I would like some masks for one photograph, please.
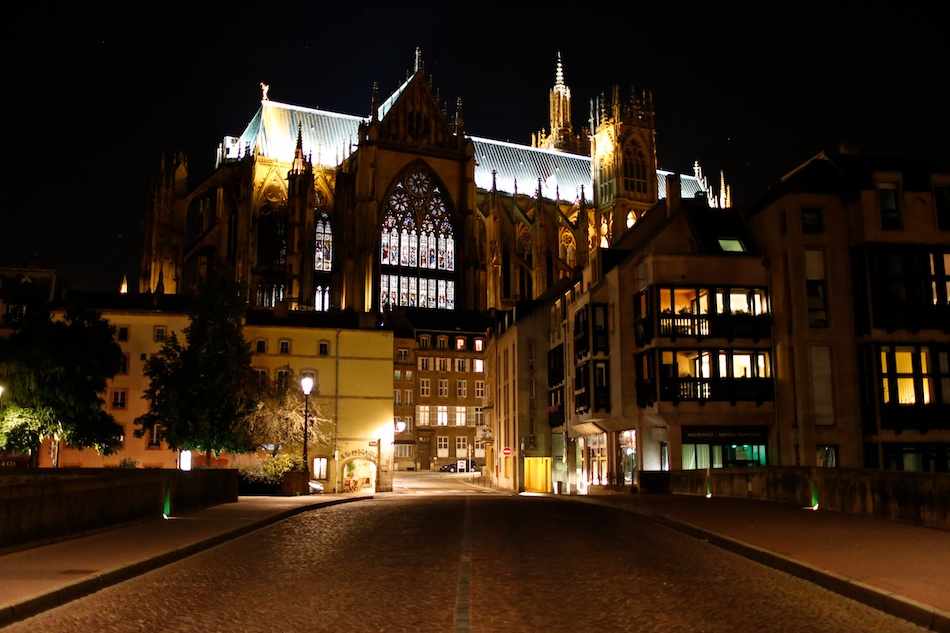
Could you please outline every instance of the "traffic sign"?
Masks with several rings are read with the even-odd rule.
[[[503,455],[506,456],[510,456],[512,452],[511,448],[509,447],[504,447],[503,451]]]

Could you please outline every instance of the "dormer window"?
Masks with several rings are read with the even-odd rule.
[[[740,252],[738,253],[746,252],[746,248],[741,240],[737,238],[718,238],[718,243],[723,252]]]

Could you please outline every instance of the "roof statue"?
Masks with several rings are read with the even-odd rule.
[[[266,84],[262,82],[260,85],[262,92],[262,101],[267,101],[268,99],[269,84]]]

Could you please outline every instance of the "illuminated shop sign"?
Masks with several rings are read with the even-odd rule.
[[[746,443],[763,444],[767,442],[768,434],[767,427],[682,427],[682,443]]]

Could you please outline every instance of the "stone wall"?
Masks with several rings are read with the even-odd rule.
[[[950,473],[924,473],[857,469],[790,467],[756,467],[694,471],[675,471],[670,473],[669,492],[675,494],[695,494],[768,500],[798,504],[804,507],[818,506],[823,509],[901,521],[950,531]]]
[[[126,523],[161,518],[165,512],[176,513],[218,504],[237,501],[237,471],[229,469],[210,469],[189,471],[146,469],[114,469],[38,469],[26,471],[0,471],[0,548],[19,546],[28,543],[42,543],[75,536]]]

